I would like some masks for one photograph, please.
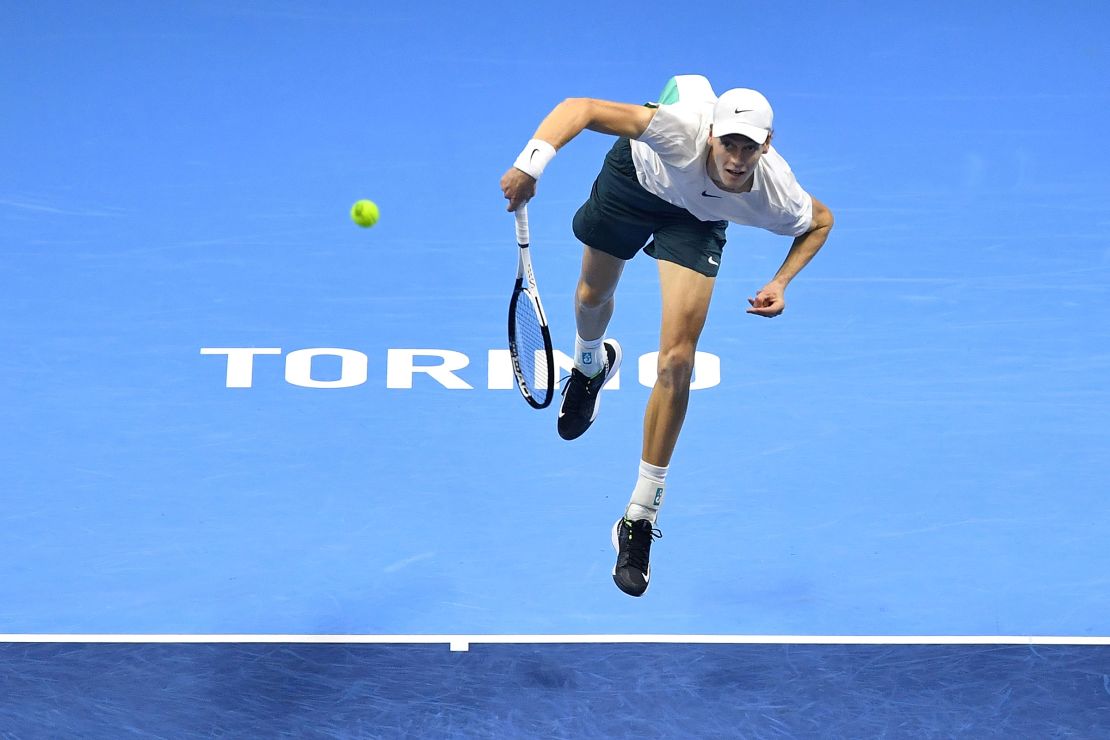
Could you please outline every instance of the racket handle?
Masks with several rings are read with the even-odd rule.
[[[526,205],[522,205],[515,210],[516,222],[516,232],[518,245],[525,246],[529,246],[529,232],[527,210]]]

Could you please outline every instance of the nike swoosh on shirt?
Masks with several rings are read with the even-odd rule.
[[[722,198],[722,196],[713,195],[708,193],[707,191],[703,190],[702,194],[704,197],[717,198]]]

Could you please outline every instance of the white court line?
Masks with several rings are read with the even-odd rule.
[[[598,634],[481,634],[459,635],[436,634],[384,635],[352,634],[321,635],[309,634],[93,634],[0,634],[0,643],[133,643],[142,644],[283,643],[330,644],[446,644],[453,651],[467,651],[472,644],[791,644],[850,645],[1110,645],[1110,636],[1055,636],[955,635],[913,636],[896,635],[874,636],[848,635],[776,635]]]

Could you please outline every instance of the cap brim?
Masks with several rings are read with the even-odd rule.
[[[745,136],[760,144],[765,143],[769,135],[769,131],[760,127],[747,125],[740,123],[730,123],[732,124],[722,126],[720,132],[714,125],[713,136],[719,138],[726,135],[733,134],[737,134]]]

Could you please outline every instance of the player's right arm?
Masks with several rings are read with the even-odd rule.
[[[656,108],[588,98],[568,98],[555,107],[543,120],[533,137],[533,141],[545,142],[557,151],[585,129],[618,136],[637,138],[644,133],[655,114]],[[514,211],[535,195],[536,177],[515,166],[507,171],[501,180],[501,187],[505,197],[509,202],[507,210]]]
[[[557,150],[586,129],[603,133],[637,139],[648,127],[657,109],[644,106],[587,98],[570,98],[557,105],[540,125],[534,137],[548,142]]]

